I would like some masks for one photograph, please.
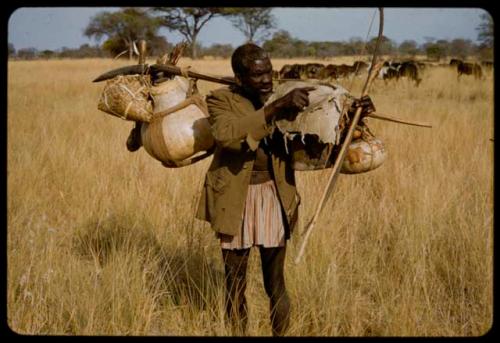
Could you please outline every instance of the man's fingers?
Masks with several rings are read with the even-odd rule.
[[[298,99],[298,107],[303,108],[309,105],[309,100],[308,96],[304,94],[300,94],[300,97]]]

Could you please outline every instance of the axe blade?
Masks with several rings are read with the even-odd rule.
[[[130,65],[132,66],[128,66],[115,69],[102,74],[92,81],[95,82],[99,82],[114,78],[115,77],[119,75],[123,75],[142,74],[146,71],[148,66],[146,65]]]
[[[187,76],[197,79],[229,85],[234,85],[236,82],[234,77],[222,76],[224,77],[211,75],[203,74],[190,70],[186,71]],[[164,72],[171,75],[184,75],[183,71],[179,67],[171,65],[165,64],[164,65],[160,64],[155,64],[150,66],[150,70],[153,72]]]

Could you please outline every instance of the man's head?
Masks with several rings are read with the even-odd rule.
[[[255,44],[247,43],[237,48],[234,52],[231,59],[232,68],[238,84],[250,95],[259,97],[264,102],[271,93],[272,91],[272,65],[268,55],[264,50]]]

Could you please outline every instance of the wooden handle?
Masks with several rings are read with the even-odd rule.
[[[139,63],[137,63],[141,65],[145,64],[146,58],[146,42],[145,40],[141,40],[137,43],[139,43],[138,47],[139,53]]]

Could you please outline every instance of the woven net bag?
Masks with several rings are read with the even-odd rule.
[[[107,81],[98,103],[98,109],[104,112],[121,118],[125,120],[145,122],[149,122],[153,114],[153,106],[150,97],[150,91],[151,85],[148,77],[140,75],[121,75]]]

